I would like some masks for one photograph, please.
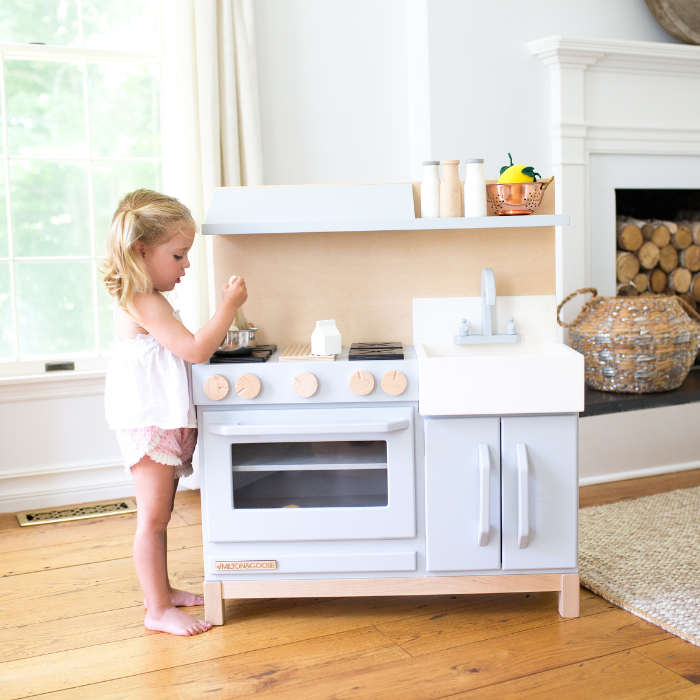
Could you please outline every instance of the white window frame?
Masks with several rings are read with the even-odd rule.
[[[163,189],[167,191],[166,167],[164,93],[166,73],[163,28],[163,2],[158,2],[158,17],[159,50],[154,52],[109,50],[19,43],[0,43],[0,96],[3,118],[7,121],[6,99],[4,79],[4,58],[41,59],[68,59],[82,62],[84,77],[84,95],[86,115],[86,134],[87,154],[85,158],[30,158],[10,155],[7,142],[8,124],[2,126],[3,153],[0,158],[4,172],[8,221],[9,257],[0,257],[0,262],[10,262],[10,277],[13,320],[19,354],[18,322],[15,289],[12,241],[9,176],[9,164],[11,160],[44,160],[74,162],[87,162],[88,167],[91,249],[91,256],[70,256],[17,258],[22,261],[61,260],[90,260],[96,263],[101,255],[95,249],[95,237],[93,212],[92,165],[97,162],[152,161],[161,163],[163,176]],[[93,157],[90,146],[90,131],[87,84],[87,65],[89,61],[156,64],[160,65],[161,137],[161,156],[130,158],[126,157],[110,158]],[[84,380],[89,377],[102,377],[112,352],[100,349],[96,294],[101,283],[94,263],[93,268],[93,308],[95,324],[96,352],[85,353],[54,354],[23,359],[18,355],[13,359],[0,359],[0,384],[16,385],[23,376],[34,383],[43,376],[52,385],[58,380]],[[74,361],[75,371],[45,373],[45,362]]]

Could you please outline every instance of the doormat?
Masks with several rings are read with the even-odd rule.
[[[122,499],[117,501],[107,503],[103,502],[58,508],[48,509],[40,511],[16,513],[16,516],[20,526],[52,523],[113,515],[136,512],[136,503],[130,499]]]
[[[584,508],[579,511],[579,566],[582,585],[614,604],[700,647],[700,486],[606,505]]]

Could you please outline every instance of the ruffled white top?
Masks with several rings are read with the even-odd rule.
[[[132,339],[116,340],[115,352],[109,362],[106,375],[105,398],[106,417],[110,428],[114,430],[141,428],[155,426],[163,429],[192,428],[197,427],[191,384],[191,364],[166,349],[151,334],[141,334]],[[181,322],[179,315],[175,310],[174,315]]]

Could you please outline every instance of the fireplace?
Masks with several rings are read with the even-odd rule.
[[[557,179],[556,211],[571,215],[571,225],[557,232],[557,296],[561,298],[580,288],[595,287],[601,295],[617,294],[616,258],[617,201],[623,200],[632,207],[625,193],[631,190],[677,192],[674,196],[683,199],[682,208],[699,209],[691,200],[700,190],[700,130],[696,114],[700,113],[700,46],[553,36],[530,43],[528,48],[550,68],[551,99],[552,171]],[[672,198],[662,203],[663,211],[635,210],[641,218],[670,218],[678,212]],[[578,311],[575,304],[568,304],[563,318],[571,322]],[[644,206],[653,203],[640,194]]]

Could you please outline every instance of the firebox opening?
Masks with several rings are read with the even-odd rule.
[[[681,297],[695,310],[700,302],[700,189],[616,189],[616,237],[617,243],[616,262],[617,296],[636,296],[644,294],[662,294]]]

